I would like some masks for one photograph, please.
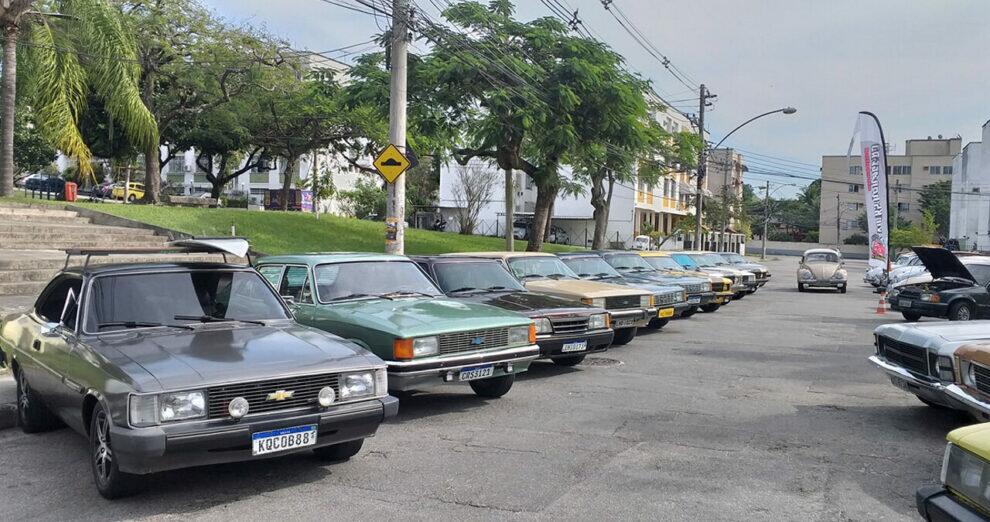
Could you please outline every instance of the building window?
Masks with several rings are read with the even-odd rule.
[[[910,204],[908,203],[902,202],[898,202],[897,205],[897,210],[900,212],[906,212],[910,210]]]
[[[980,193],[980,188],[978,187],[974,187],[973,189],[972,187],[972,192],[975,193]]]
[[[893,175],[911,175],[911,166],[893,166]]]
[[[250,183],[262,183],[267,184],[269,181],[269,174],[266,170],[265,172],[251,172],[249,178],[250,176]]]
[[[166,177],[168,184],[175,186],[179,186],[183,185],[185,176],[182,174],[175,174],[169,173]]]
[[[945,175],[952,175],[953,173],[953,167],[951,166],[943,166],[942,169],[942,174]]]
[[[855,165],[853,166],[849,166],[849,174],[851,175],[858,176],[862,176],[863,171],[862,170],[862,166]]]
[[[184,173],[185,169],[185,155],[177,155],[170,160],[168,164],[168,169],[169,173],[179,174]]]
[[[209,183],[206,176],[205,172],[204,174],[195,174],[194,177],[193,182],[196,183]]]
[[[862,209],[864,205],[863,203],[847,203],[846,205],[846,209],[850,211],[858,211]]]
[[[933,175],[937,175],[941,174],[941,166],[930,166],[929,169],[929,173]]]
[[[848,192],[853,193],[858,193],[860,190],[860,185],[856,184],[848,184]]]

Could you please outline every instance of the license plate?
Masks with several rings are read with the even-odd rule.
[[[614,319],[612,325],[613,329],[618,328],[623,328],[632,326],[636,321],[633,319]]]
[[[912,301],[907,299],[901,299],[900,298],[899,303],[902,308],[910,308],[912,305]]]
[[[690,304],[700,304],[701,300],[701,296],[689,296],[687,302]]]
[[[660,309],[658,313],[658,317],[661,318],[666,318],[673,317],[674,313],[674,309],[672,308],[666,308],[664,309]]]
[[[562,352],[574,352],[583,351],[587,349],[587,341],[579,341],[575,342],[564,343],[561,349]]]
[[[262,432],[252,434],[252,454],[256,456],[295,449],[303,447],[315,445],[317,438],[317,425],[306,425]]]
[[[459,374],[459,381],[467,381],[491,377],[494,372],[494,365],[486,365],[484,366],[469,367],[461,370]]]
[[[905,391],[913,393],[912,389],[908,382],[896,377],[891,377],[890,379],[892,384],[896,387]]]

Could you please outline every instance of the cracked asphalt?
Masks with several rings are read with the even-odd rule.
[[[766,288],[715,313],[676,322],[572,369],[537,362],[504,399],[481,401],[465,387],[438,387],[403,401],[397,421],[383,426],[360,454],[346,463],[320,464],[307,455],[165,473],[151,478],[143,495],[114,502],[102,501],[93,487],[83,438],[67,429],[30,436],[15,430],[0,431],[0,486],[4,517],[13,520],[118,520],[435,519],[890,520],[917,520],[913,497],[917,486],[937,481],[946,431],[972,422],[962,415],[932,409],[894,387],[865,360],[872,351],[872,329],[882,322],[900,320],[896,315],[875,316],[876,297],[861,281],[865,263],[849,261],[852,284],[847,295],[829,292],[797,293],[794,279],[795,257],[767,261],[775,277]]]

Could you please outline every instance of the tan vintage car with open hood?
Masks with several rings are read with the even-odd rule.
[[[634,338],[639,327],[648,325],[651,319],[657,316],[658,312],[651,292],[630,287],[593,281],[583,280],[576,274],[559,258],[553,254],[533,252],[473,252],[446,255],[481,257],[500,260],[519,281],[530,291],[559,297],[606,309],[611,317],[611,323],[615,333],[613,345],[625,345]]]
[[[844,268],[844,261],[840,252],[829,249],[811,249],[804,252],[800,260],[796,275],[799,293],[810,287],[835,288],[842,293],[846,293],[848,278],[847,272]]]

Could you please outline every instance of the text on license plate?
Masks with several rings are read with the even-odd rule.
[[[688,299],[688,303],[691,304],[698,304],[702,301],[700,296],[689,296]]]
[[[317,439],[317,425],[306,425],[262,432],[252,433],[252,455],[260,455],[315,445]]]
[[[658,315],[659,318],[666,318],[673,317],[674,313],[674,309],[672,308],[665,308],[659,310]]]
[[[904,308],[910,308],[912,305],[912,301],[907,299],[900,299],[899,302],[900,306]]]
[[[494,365],[486,365],[484,366],[479,366],[463,368],[459,374],[459,381],[467,381],[491,377],[494,372]]]
[[[564,343],[561,349],[562,352],[572,352],[583,351],[587,349],[587,341],[578,341],[574,342]]]

